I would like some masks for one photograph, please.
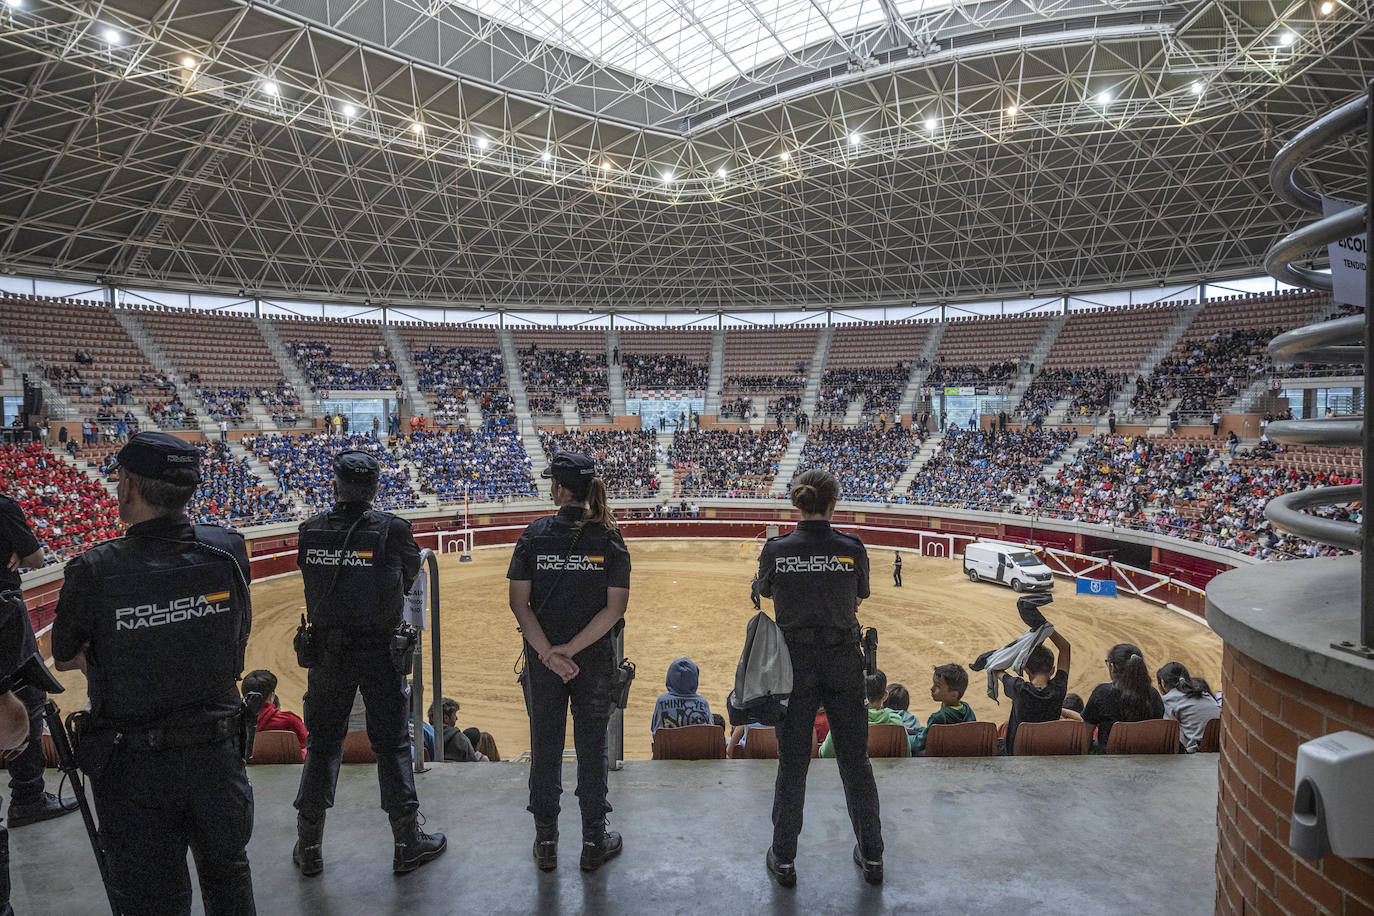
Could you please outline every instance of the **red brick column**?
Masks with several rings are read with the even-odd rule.
[[[1218,800],[1217,913],[1225,916],[1254,913],[1374,915],[1374,859],[1342,859],[1331,855],[1315,863],[1293,854],[1288,846],[1297,747],[1301,742],[1337,731],[1352,730],[1374,737],[1374,708],[1302,682],[1259,663],[1228,644],[1224,648],[1222,689],[1224,694]]]

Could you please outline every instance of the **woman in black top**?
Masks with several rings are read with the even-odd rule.
[[[1097,728],[1097,736],[1093,749],[1094,753],[1105,753],[1112,727],[1117,722],[1131,722],[1164,718],[1164,706],[1160,694],[1154,689],[1140,649],[1132,644],[1118,644],[1109,651],[1106,663],[1112,682],[1098,685],[1092,692],[1082,714],[1082,719]]]

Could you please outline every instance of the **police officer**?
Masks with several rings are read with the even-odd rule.
[[[15,828],[67,814],[76,809],[74,801],[66,807],[44,789],[45,760],[42,749],[43,713],[46,694],[39,687],[25,686],[14,692],[28,709],[30,725],[29,739],[25,750],[9,763],[11,801],[7,816],[9,825]],[[19,568],[40,568],[44,561],[42,549],[32,532],[19,505],[12,499],[0,495],[0,591],[14,591],[13,599],[23,610],[22,587]],[[25,641],[33,647],[25,651],[24,657],[38,649],[25,611],[22,626],[30,632]]]
[[[389,816],[395,842],[393,872],[408,873],[441,855],[447,847],[444,834],[421,831],[409,736],[408,651],[392,645],[401,634],[403,597],[420,571],[419,551],[408,521],[370,507],[379,487],[380,467],[374,456],[359,450],[342,451],[333,461],[336,506],[299,525],[298,564],[303,576],[309,626],[307,658],[298,644],[298,659],[309,669],[303,716],[308,730],[307,751],[296,801],[298,836],[292,859],[304,876],[318,875],[323,869],[322,839],[326,810],[332,806],[350,710],[359,691],[363,696],[369,740],[376,759],[382,806]]]
[[[0,675],[7,676],[38,650],[22,594],[18,590],[0,589]],[[26,755],[31,736],[31,713],[18,694],[35,688],[23,687],[0,694],[0,760],[7,760],[11,769]],[[0,826],[0,916],[14,916],[10,903],[10,893],[8,833],[4,826]]]
[[[779,737],[779,759],[772,816],[775,834],[765,859],[768,871],[779,884],[788,888],[796,883],[795,857],[800,830],[815,716],[820,705],[826,710],[853,828],[858,840],[852,856],[870,884],[881,884],[883,847],[876,785],[867,754],[867,715],[857,605],[869,595],[869,561],[864,546],[857,537],[834,530],[830,524],[839,492],[836,478],[824,470],[806,470],[792,483],[791,500],[802,514],[795,531],[770,539],[761,550],[758,575],[761,595],[773,598],[776,620],[790,651],[794,684]]]
[[[902,558],[899,551],[894,551],[894,563],[893,567],[894,583],[894,587],[902,587]]]
[[[577,762],[577,789],[582,821],[581,870],[592,871],[621,852],[622,836],[606,829],[608,761],[607,734],[618,667],[610,634],[623,619],[629,598],[630,558],[606,499],[606,489],[590,457],[559,451],[542,476],[552,480],[550,493],[559,513],[531,522],[516,543],[508,573],[510,605],[524,635],[524,661],[531,729],[530,811],[535,818],[536,836],[533,853],[540,870],[556,869],[562,762],[568,708],[571,701]]]
[[[95,547],[67,564],[52,631],[52,652],[60,670],[80,668],[86,673],[91,708],[89,724],[81,733],[77,759],[90,778],[114,898],[124,914],[190,914],[191,892],[185,852],[192,850],[207,914],[253,914],[255,910],[246,846],[252,830],[253,800],[242,757],[242,705],[236,688],[251,624],[248,558],[243,537],[228,529],[190,524],[184,509],[200,480],[200,451],[192,445],[162,432],[144,432],[134,435],[117,455],[119,513],[127,528],[123,537]]]

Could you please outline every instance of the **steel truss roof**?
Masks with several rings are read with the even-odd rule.
[[[446,3],[385,0],[280,0],[252,5],[220,0],[115,0],[102,6],[71,0],[0,5],[0,267],[140,284],[374,303],[616,309],[766,309],[970,300],[1253,273],[1273,238],[1297,226],[1301,215],[1274,201],[1265,174],[1278,145],[1318,114],[1353,96],[1371,76],[1371,0],[1282,6],[1266,2],[1104,3],[1088,0],[968,2],[827,39],[700,93],[650,80]],[[1308,179],[1322,191],[1350,194],[1361,176],[1349,146],[1313,166]]]

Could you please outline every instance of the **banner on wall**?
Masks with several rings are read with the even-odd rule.
[[[1365,234],[1342,238],[1329,244],[1328,251],[1333,283],[1333,300],[1338,303],[1363,306],[1366,297],[1365,288],[1367,270],[1368,238]],[[1355,203],[1331,198],[1323,198],[1323,215],[1328,218],[1355,207]]]
[[[1105,597],[1117,597],[1117,583],[1113,580],[1102,580],[1083,577],[1077,577],[1076,581],[1077,585],[1076,593]]]

